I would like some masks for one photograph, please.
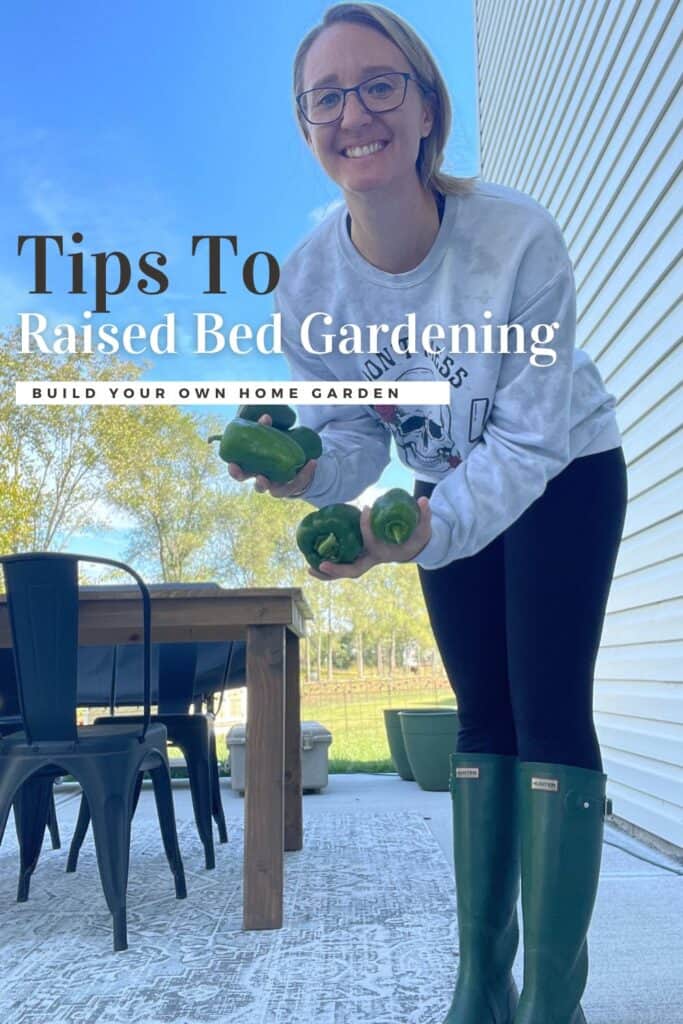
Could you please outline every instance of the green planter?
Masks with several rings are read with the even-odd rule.
[[[422,789],[430,791],[445,791],[449,790],[450,755],[456,751],[458,726],[458,716],[456,711],[441,710],[426,714],[407,710],[399,713],[399,720],[403,738],[405,751],[412,774]]]
[[[414,781],[414,777],[406,754],[399,716],[404,710],[415,714],[436,713],[439,709],[433,708],[412,708],[410,709],[384,709],[383,713],[388,743],[392,760],[400,778],[406,781]]]

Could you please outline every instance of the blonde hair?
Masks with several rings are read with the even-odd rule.
[[[452,117],[451,103],[445,81],[428,47],[410,25],[393,12],[381,5],[369,3],[338,3],[326,10],[319,25],[310,30],[299,45],[294,59],[293,78],[294,97],[303,91],[303,68],[306,56],[315,39],[329,26],[343,22],[365,25],[374,29],[392,41],[404,55],[420,85],[427,91],[434,121],[430,134],[421,141],[416,167],[420,181],[425,188],[443,194],[466,194],[472,191],[477,178],[455,177],[440,170],[444,157],[444,149],[450,132]],[[309,126],[295,102],[296,117],[304,137],[310,142]]]

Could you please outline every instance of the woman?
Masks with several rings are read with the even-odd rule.
[[[377,480],[388,461],[392,435],[401,460],[415,472],[422,519],[413,538],[398,547],[374,541],[363,509],[364,552],[352,565],[321,564],[320,579],[356,578],[383,561],[416,562],[434,634],[458,702],[460,730],[451,766],[460,963],[447,1024],[579,1024],[585,1020],[579,1004],[587,976],[586,936],[599,878],[606,782],[592,717],[593,671],[628,498],[624,458],[614,404],[588,354],[574,347],[575,293],[571,263],[558,225],[544,208],[523,193],[491,183],[453,178],[439,171],[450,124],[450,104],[442,78],[426,46],[406,23],[382,6],[338,3],[302,41],[295,60],[294,83],[299,124],[315,158],[341,189],[345,201],[291,254],[276,292],[293,379],[449,380],[451,405],[421,408],[337,406],[301,408],[300,421],[320,431],[325,451],[285,486],[256,477],[255,489],[283,497],[303,497],[316,507],[353,499]],[[345,323],[400,325],[412,311],[421,324],[519,324],[527,337],[541,323],[555,334],[541,356],[516,351],[394,351],[388,344],[376,353],[312,355],[300,343],[301,322],[313,311],[329,312],[332,326],[318,327],[318,337]],[[519,937],[516,908],[521,875],[524,926],[524,986],[519,996],[511,972]],[[229,466],[235,479],[247,479],[236,465]]]

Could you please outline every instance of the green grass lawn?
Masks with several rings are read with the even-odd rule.
[[[376,773],[395,771],[389,752],[383,714],[384,708],[439,707],[455,707],[454,696],[447,684],[425,686],[416,682],[409,686],[387,686],[380,692],[368,692],[358,683],[341,692],[335,687],[335,692],[326,693],[323,685],[303,688],[301,718],[305,721],[317,721],[331,731],[333,740],[329,750],[329,769],[331,773],[369,772]],[[227,758],[225,738],[221,735],[218,739],[218,754],[220,761]]]
[[[383,710],[389,708],[436,706],[454,706],[453,694],[439,693],[436,698],[422,687],[409,690],[401,690],[397,693],[362,693],[337,695],[331,700],[322,696],[308,697],[304,694],[302,701],[302,720],[316,720],[331,731],[333,739],[329,752],[330,771],[339,773],[360,772],[386,772],[395,770],[390,756],[384,723]]]

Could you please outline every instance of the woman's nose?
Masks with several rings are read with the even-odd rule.
[[[365,108],[356,92],[346,94],[346,100],[342,116],[339,124],[344,127],[353,127],[360,124],[368,123],[372,116]]]

